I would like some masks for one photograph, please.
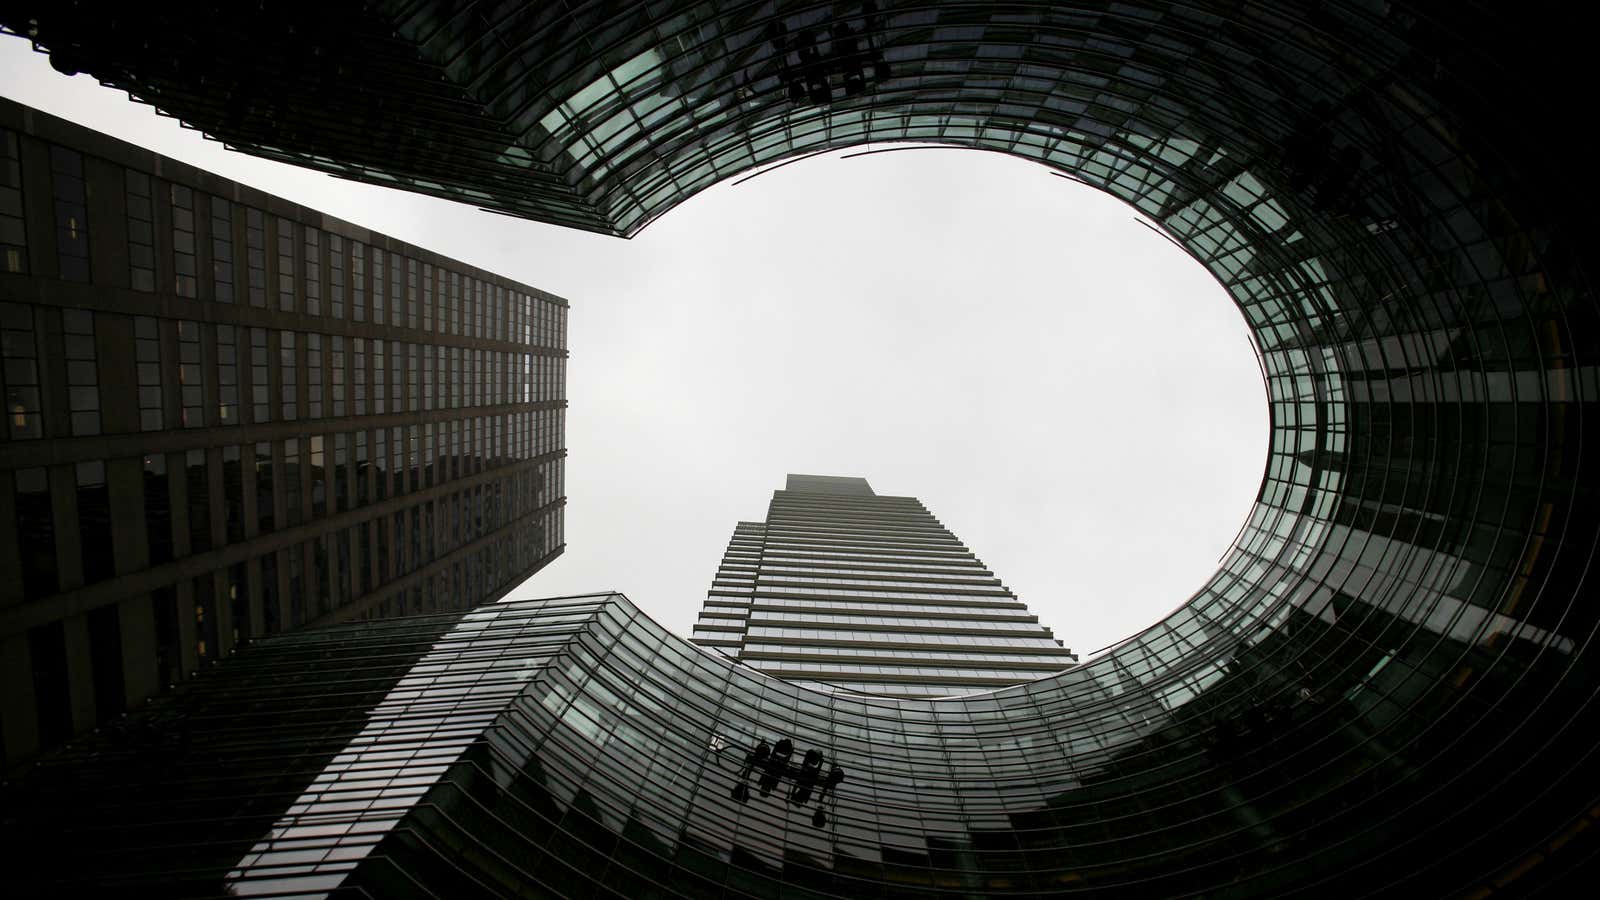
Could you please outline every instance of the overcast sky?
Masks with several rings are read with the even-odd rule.
[[[737,520],[760,520],[787,472],[864,476],[880,494],[915,495],[1074,649],[1084,654],[1132,634],[1186,600],[1212,572],[1247,514],[1263,473],[1268,436],[1265,394],[1243,320],[1208,272],[1140,223],[1133,208],[1035,164],[994,154],[946,149],[907,150],[846,159],[835,153],[706,190],[628,241],[508,218],[450,202],[354,183],[233,153],[85,76],[63,77],[19,38],[0,39],[0,92],[20,102],[373,229],[561,295],[571,301],[566,554],[519,589],[518,597],[619,589],[676,633],[687,635]]]

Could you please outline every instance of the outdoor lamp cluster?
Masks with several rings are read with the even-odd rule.
[[[792,805],[805,806],[816,795],[817,806],[812,817],[813,827],[824,828],[829,820],[824,808],[830,791],[845,780],[845,771],[835,764],[823,775],[825,757],[818,749],[807,750],[798,764],[791,763],[794,752],[793,741],[782,737],[773,744],[763,740],[747,753],[731,796],[742,804],[750,798],[748,779],[752,773],[758,773],[757,786],[762,797],[770,795],[786,779],[792,783],[787,798]]]

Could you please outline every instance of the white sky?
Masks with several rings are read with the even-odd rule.
[[[1133,208],[1031,163],[990,153],[936,149],[801,161],[746,182],[709,188],[628,241],[518,220],[427,197],[358,184],[233,153],[85,76],[62,77],[22,39],[0,40],[0,93],[20,102],[373,229],[561,295],[570,301],[566,554],[517,590],[522,597],[618,589],[675,632],[687,635],[737,520],[762,520],[770,495],[790,472],[866,476],[879,494],[916,495],[1081,655],[1143,629],[1182,602],[1210,576],[1245,518],[1262,476],[1268,439],[1266,397],[1242,319],[1221,287],[1197,263],[1137,221]]]

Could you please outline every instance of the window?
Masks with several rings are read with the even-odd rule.
[[[423,330],[432,332],[436,330],[435,319],[436,314],[434,294],[435,282],[435,271],[432,264],[424,263],[422,267],[422,291],[423,295],[422,326]]]
[[[201,343],[199,322],[180,321],[176,323],[179,349],[180,423],[182,428],[202,428],[205,424],[203,411],[204,403],[203,368],[201,364]]]
[[[65,280],[85,282],[90,280],[89,238],[86,203],[86,185],[84,180],[81,154],[53,144],[50,149],[51,169],[57,242],[57,254],[60,277]]]
[[[439,408],[448,408],[449,400],[447,388],[448,357],[448,348],[439,345],[436,349],[436,361],[425,373],[429,383],[427,390],[427,409]]]
[[[208,551],[213,547],[210,514],[210,483],[208,475],[207,450],[188,450],[185,456],[190,545],[190,553],[199,553]]]
[[[103,461],[96,460],[76,463],[75,472],[82,569],[84,584],[91,584],[114,577],[109,500]]]
[[[446,477],[453,479],[460,477],[462,470],[460,459],[461,449],[461,420],[452,420],[449,424],[449,439]]]
[[[382,324],[385,319],[385,282],[384,255],[383,251],[374,247],[371,251],[372,275],[372,321],[376,324]]]
[[[412,425],[407,429],[406,448],[406,455],[403,462],[409,490],[414,491],[420,488],[419,456],[421,435],[418,425]]]
[[[415,329],[419,327],[419,299],[418,264],[416,260],[408,258],[405,260],[406,276],[406,299],[407,319],[406,324],[408,328]]]
[[[222,455],[226,534],[226,540],[230,543],[236,543],[244,540],[244,500],[243,475],[240,446],[235,445],[222,447]]]
[[[335,512],[342,512],[349,508],[348,498],[351,479],[349,448],[349,434],[341,432],[334,435],[334,476],[332,480],[333,504]]]
[[[324,517],[327,512],[327,488],[325,448],[325,438],[319,434],[308,438],[309,452],[309,469],[311,492],[312,516],[316,518]]]
[[[169,185],[169,193],[172,210],[172,232],[175,276],[174,291],[178,296],[196,298],[196,244],[193,193],[190,188],[179,185]]]
[[[27,271],[26,232],[21,190],[20,159],[16,134],[8,130],[0,128],[0,271],[18,273]]]
[[[390,377],[390,411],[398,413],[404,411],[403,400],[403,379],[404,357],[401,343],[397,341],[390,341],[388,354]]]
[[[254,633],[249,601],[249,577],[250,565],[242,562],[229,567],[225,572],[226,595],[231,611],[231,630],[232,642],[235,646]]]
[[[285,330],[280,332],[279,373],[281,381],[280,406],[282,419],[286,421],[297,419],[296,399],[298,395],[296,337],[294,332]]]
[[[255,489],[257,500],[258,533],[265,534],[272,532],[276,524],[274,496],[274,469],[271,443],[261,442],[254,445],[254,457]],[[266,581],[263,586],[275,585],[275,581]]]
[[[382,415],[386,410],[385,400],[387,379],[385,363],[384,342],[375,338],[371,343],[373,363],[372,388],[373,400],[373,413]]]
[[[14,470],[15,510],[19,556],[22,566],[21,579],[24,596],[31,600],[57,593],[59,588],[53,513],[47,468],[38,467]]]
[[[238,350],[235,326],[220,324],[215,326],[217,351],[218,395],[217,405],[219,423],[223,425],[238,424]]]
[[[462,348],[456,347],[448,348],[450,363],[450,370],[446,385],[448,397],[447,404],[448,408],[459,408],[461,404]]]
[[[285,513],[281,521],[284,526],[298,525],[302,520],[301,461],[299,440],[291,438],[283,441],[284,452],[282,474]]]
[[[343,252],[343,240],[339,235],[327,234],[330,293],[330,315],[336,319],[344,319],[346,285]]]
[[[435,475],[434,471],[436,454],[434,423],[426,423],[423,428],[422,458],[421,462],[422,482],[422,487],[432,487],[435,481]]]
[[[352,318],[358,322],[364,322],[366,318],[367,303],[366,298],[366,280],[365,245],[352,240],[351,249],[351,260]]]
[[[390,456],[389,470],[392,476],[392,495],[399,496],[406,492],[404,473],[405,447],[403,428],[396,426],[390,429],[390,439],[389,446]]]
[[[266,292],[264,214],[258,209],[246,208],[247,270],[248,301],[252,307],[266,308]]]
[[[218,634],[215,593],[215,582],[211,573],[191,579],[196,643],[195,648],[197,662],[204,663],[210,661],[216,657]]]
[[[332,415],[336,417],[346,416],[346,358],[344,350],[344,337],[335,335],[329,337],[330,347],[330,374],[332,397]]]
[[[138,316],[134,321],[136,373],[140,431],[154,431],[162,429],[164,423],[163,386],[158,320],[152,317]]]
[[[131,170],[125,170],[125,178],[128,227],[130,282],[133,289],[141,291],[153,291],[155,287],[155,258],[153,202],[149,175]]]
[[[452,270],[449,274],[448,327],[450,334],[455,335],[460,333],[460,275]]]
[[[76,436],[100,434],[101,428],[100,400],[93,313],[86,310],[69,309],[61,311],[66,353],[68,393],[71,433]]]
[[[307,416],[314,419],[323,417],[323,379],[322,356],[322,335],[315,333],[305,334],[307,373]]]
[[[294,222],[279,216],[275,221],[276,229],[278,273],[278,307],[280,311],[291,312],[296,311],[295,292]]]
[[[270,421],[269,379],[270,375],[268,338],[267,331],[261,328],[249,328],[250,347],[252,416],[253,423],[265,423]]]
[[[425,358],[422,353],[422,349],[418,344],[412,343],[407,346],[407,365],[406,369],[407,397],[407,410],[414,412],[420,410],[419,381],[420,359]]]
[[[305,312],[310,315],[322,315],[321,302],[321,231],[315,227],[305,226],[303,240],[305,293],[306,297]]]
[[[167,463],[165,455],[160,453],[150,453],[143,459],[144,507],[150,566],[158,565],[173,560],[173,544],[169,487],[167,473]]]
[[[401,256],[391,251],[388,255],[390,265],[389,270],[388,288],[389,292],[387,304],[390,313],[389,324],[399,328],[403,323],[402,271]],[[374,322],[379,320],[375,317]]]
[[[373,453],[374,477],[375,488],[374,493],[374,499],[380,501],[388,497],[388,472],[387,441],[388,430],[383,428],[377,428],[374,433]]]
[[[367,486],[368,455],[367,450],[367,430],[357,430],[354,437],[354,463],[352,471],[356,482],[355,495],[355,506],[361,506],[370,501]],[[363,559],[367,558],[363,552]]]
[[[213,289],[216,302],[230,304],[235,302],[233,257],[232,206],[228,199],[212,196],[210,200],[213,279]]]
[[[352,338],[352,389],[353,415],[365,415],[367,411],[367,376],[366,367],[365,338]]]
[[[12,440],[32,439],[42,437],[41,393],[32,308],[26,305],[13,303],[0,303],[0,358],[3,364],[6,427]]]
[[[482,332],[484,297],[484,283],[474,278],[471,283],[472,289],[470,304],[470,317],[468,321],[468,335],[472,337],[482,337]]]

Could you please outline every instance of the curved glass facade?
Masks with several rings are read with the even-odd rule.
[[[768,676],[672,636],[618,594],[497,603],[462,614],[359,623],[262,640],[145,711],[52,757],[7,794],[6,846],[19,852],[14,884],[43,893],[75,884],[170,895],[885,897],[1097,895],[1278,897],[1293,893],[1450,895],[1493,886],[1546,887],[1586,857],[1586,829],[1570,823],[1533,858],[1514,856],[1538,830],[1585,803],[1591,777],[1528,766],[1561,751],[1560,728],[1580,706],[1560,675],[1569,657],[1513,638],[1494,648],[1440,636],[1408,640],[1453,657],[1450,669],[1408,647],[1406,623],[1393,619],[1350,626],[1306,616],[1177,685],[1096,664],[987,694],[937,700],[877,698],[818,690]],[[1482,701],[1489,690],[1514,703],[1520,689],[1496,676],[1502,659],[1549,702],[1544,712]],[[1581,761],[1589,741],[1572,733],[1571,761]]]
[[[1502,16],[1472,4],[1252,3],[922,3],[508,5],[459,13],[427,2],[381,4],[384,45],[411,48],[381,59],[483,117],[459,128],[384,132],[396,155],[309,136],[321,115],[365,122],[344,108],[409,83],[322,94],[314,109],[258,102],[230,121],[177,72],[135,80],[141,50],[182,60],[155,15],[147,43],[121,31],[115,66],[83,68],[253,152],[537,218],[628,235],[709,183],[825,148],[924,140],[1022,155],[1123,198],[1204,264],[1234,296],[1253,333],[1272,405],[1271,453],[1257,504],[1214,578],[1168,618],[1064,675],[959,701],[845,701],[714,662],[619,606],[602,616],[618,634],[592,642],[571,689],[613,678],[638,696],[666,683],[682,743],[600,745],[561,729],[527,782],[571,785],[550,802],[480,778],[481,796],[538,814],[459,829],[503,810],[463,787],[436,832],[395,832],[464,871],[528,854],[525,883],[563,892],[580,879],[667,892],[768,896],[1069,893],[1277,896],[1293,892],[1445,894],[1532,890],[1571,875],[1594,855],[1600,799],[1593,754],[1596,604],[1589,571],[1599,533],[1593,453],[1600,348],[1592,287],[1593,201],[1582,142],[1544,129],[1564,119],[1553,92],[1586,55],[1537,2]],[[695,818],[694,796],[652,795],[730,717],[746,723],[731,741],[791,735],[797,749],[819,746],[849,772],[826,830],[768,797]],[[33,29],[44,47],[94,61],[97,29],[44,15]],[[275,46],[275,25],[232,47],[242,69]],[[278,108],[296,126],[253,132],[253,111]],[[251,97],[293,93],[298,81],[256,78]]]

